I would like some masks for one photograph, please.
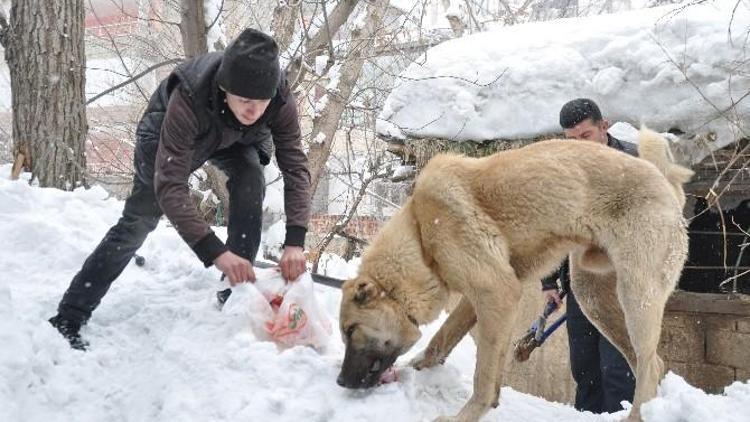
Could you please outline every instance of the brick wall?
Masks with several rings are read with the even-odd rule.
[[[307,248],[312,250],[316,250],[322,239],[342,217],[341,215],[314,214],[311,218],[305,243]],[[346,233],[369,242],[375,235],[384,222],[384,219],[368,216],[354,216],[346,228]],[[344,256],[353,251],[349,249],[352,245],[348,244],[347,239],[339,237],[335,237],[326,248],[326,252],[335,254],[340,256]],[[357,254],[361,253],[363,245],[357,244],[354,251]]]
[[[89,139],[86,143],[86,149],[87,167],[94,175],[113,174],[122,174],[129,175],[133,170],[133,155],[134,151],[130,142],[98,134],[89,135]]]
[[[354,216],[346,227],[346,232],[354,236],[367,240],[371,240],[385,221],[382,219],[370,216]],[[329,232],[334,225],[344,217],[340,215],[315,214],[311,217],[309,231],[320,236],[324,235]]]

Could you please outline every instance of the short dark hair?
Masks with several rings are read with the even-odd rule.
[[[587,98],[579,98],[567,102],[561,109],[559,119],[560,125],[565,129],[569,129],[574,127],[583,121],[590,118],[595,123],[602,120],[602,115],[600,110],[596,103],[592,100]]]

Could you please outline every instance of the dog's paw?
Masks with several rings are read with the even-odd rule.
[[[425,349],[413,358],[410,362],[410,366],[418,370],[429,368],[444,363],[444,358],[439,358],[434,352],[430,352],[430,349]]]
[[[437,418],[432,422],[455,422],[459,421],[458,417],[454,416],[441,416]]]
[[[624,419],[622,420],[625,422],[642,422],[642,419],[639,414],[633,414],[632,412]]]

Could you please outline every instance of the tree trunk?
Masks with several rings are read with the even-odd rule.
[[[367,5],[367,16],[364,27],[353,30],[350,38],[352,45],[341,67],[339,82],[337,86],[326,94],[329,98],[327,104],[319,115],[315,117],[310,137],[311,141],[308,158],[310,164],[311,182],[311,191],[314,195],[321,178],[325,176],[325,166],[330,155],[333,139],[346,104],[360,74],[366,58],[371,56],[375,49],[374,35],[381,26],[383,13],[389,1],[383,0],[376,0]]]
[[[224,172],[217,167],[207,162],[203,167],[205,172],[206,172],[208,184],[218,199],[222,208],[222,214],[223,220],[218,223],[226,225],[229,220],[230,211],[229,202],[230,204],[229,193],[226,184],[228,177]]]
[[[41,186],[71,190],[86,183],[85,142],[88,128],[86,119],[85,96],[84,11],[83,0],[14,0],[11,5],[10,26],[4,37],[7,61],[10,70],[13,119],[13,157],[24,156],[24,166],[32,171],[32,177],[37,178]]]
[[[318,30],[307,42],[305,46],[306,50],[304,54],[300,54],[289,62],[287,69],[287,75],[293,90],[296,89],[297,85],[305,78],[305,67],[302,66],[302,60],[314,60],[316,56],[323,55],[326,49],[330,49],[331,41],[351,15],[358,3],[358,0],[340,0],[334,7],[325,20],[327,26]],[[332,52],[329,52],[328,68],[335,62]]]
[[[271,27],[271,33],[278,44],[281,52],[283,52],[287,50],[292,40],[293,35],[294,35],[295,23],[299,16],[299,5],[291,4],[293,5],[280,1],[274,9]]]
[[[204,0],[181,0],[181,17],[180,28],[185,56],[189,58],[208,53],[207,38],[207,30],[205,18]],[[220,170],[208,162],[203,166],[206,173],[209,185],[211,189],[217,197],[223,209],[223,222],[225,225],[229,217],[229,195],[226,185],[227,176]]]
[[[183,47],[185,55],[187,59],[208,53],[204,6],[204,0],[181,0],[181,19],[179,27],[183,43]]]

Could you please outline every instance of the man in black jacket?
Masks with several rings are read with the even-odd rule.
[[[625,358],[592,324],[581,311],[572,291],[567,292],[567,327],[572,375],[577,385],[576,389],[575,408],[582,411],[590,411],[596,413],[612,413],[622,409],[621,401],[625,400],[632,403],[635,386],[635,379]],[[562,108],[560,114],[560,123],[567,138],[601,143],[637,157],[637,149],[635,145],[617,139],[608,134],[609,122],[603,118],[599,109],[595,102],[589,99],[579,98],[566,103]],[[569,264],[567,258],[556,273],[542,281],[542,288],[545,301],[554,301],[559,305],[561,301],[557,280],[561,281],[564,289],[569,290],[570,280]]]
[[[122,217],[108,232],[72,281],[58,307],[58,314],[49,320],[75,348],[82,349],[86,346],[79,332],[110,287],[164,214],[206,267],[214,265],[228,278],[231,285],[256,279],[251,265],[259,248],[262,223],[262,206],[265,190],[263,167],[269,163],[273,148],[284,179],[284,201],[287,220],[285,246],[279,265],[286,280],[294,280],[305,271],[304,240],[310,215],[310,175],[306,156],[301,145],[297,105],[279,66],[278,47],[270,36],[248,28],[222,53],[210,53],[190,60],[177,67],[156,89],[137,128],[134,158],[135,175],[131,194],[126,201]],[[220,240],[202,218],[189,196],[188,176],[208,160],[227,173],[230,202],[227,243]]]

